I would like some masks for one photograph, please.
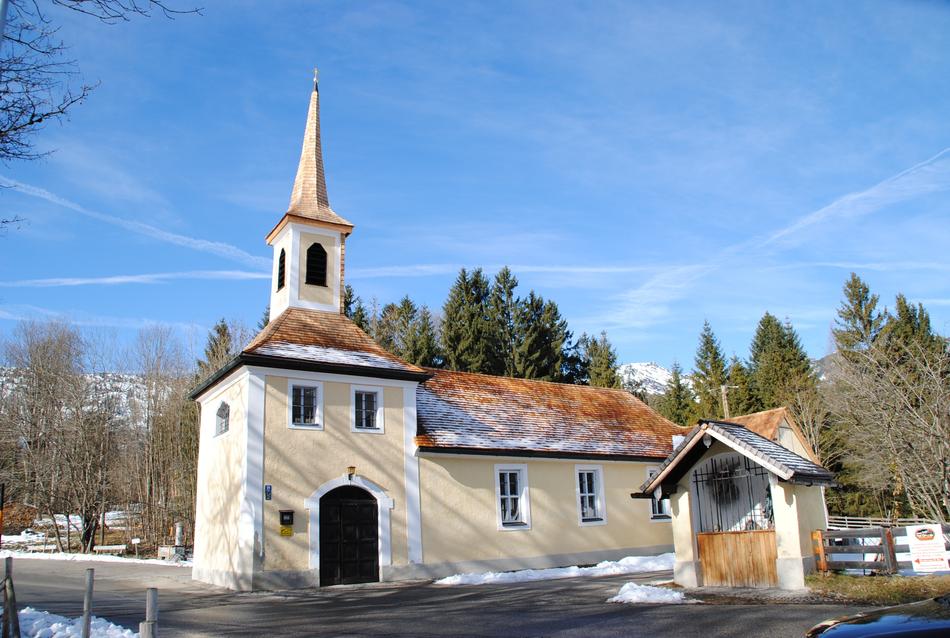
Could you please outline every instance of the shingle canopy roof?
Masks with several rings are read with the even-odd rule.
[[[640,496],[651,496],[656,488],[679,480],[698,460],[706,448],[696,444],[706,433],[776,474],[780,479],[794,483],[829,485],[835,484],[834,476],[830,471],[778,444],[738,424],[721,421],[704,421],[695,427],[662,464],[655,476],[643,484],[638,491]]]
[[[432,369],[431,378],[420,385],[417,392],[418,426],[417,444],[424,450],[447,450],[472,453],[506,452],[515,455],[523,453],[551,456],[663,458],[671,452],[673,435],[684,434],[686,430],[665,419],[629,393],[625,391]]]
[[[385,350],[350,320],[341,314],[292,307],[287,309],[265,327],[244,350],[245,354],[275,357],[323,364],[371,368],[423,374],[423,370],[402,360]]]

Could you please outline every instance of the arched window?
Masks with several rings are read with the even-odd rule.
[[[221,402],[216,413],[216,422],[215,435],[219,435],[228,431],[229,427],[229,405],[225,402]]]
[[[279,291],[284,287],[285,283],[286,257],[285,250],[281,249],[278,259],[276,289]]]
[[[321,244],[318,242],[311,245],[307,250],[306,269],[306,284],[321,286],[327,286],[327,253]]]

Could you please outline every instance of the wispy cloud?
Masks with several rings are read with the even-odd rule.
[[[99,277],[70,277],[0,281],[0,287],[11,288],[31,288],[64,287],[95,285],[152,284],[157,284],[175,280],[251,280],[270,279],[270,273],[262,272],[220,270],[151,273],[132,275],[118,275]]]
[[[222,242],[206,240],[169,232],[151,225],[91,210],[44,189],[16,181],[0,175],[0,185],[12,188],[28,196],[41,199],[76,212],[92,219],[120,227],[125,229],[154,239],[243,263],[258,268],[267,268],[271,265],[269,259],[253,255],[235,246]]]
[[[697,264],[674,267],[656,274],[641,285],[616,296],[614,307],[603,316],[597,319],[602,323],[606,323],[608,328],[644,328],[655,324],[669,316],[672,303],[682,298],[693,283],[710,272],[715,266],[704,264]]]
[[[359,279],[438,276],[457,273],[462,267],[472,268],[463,264],[415,264],[409,265],[382,266],[370,268],[354,268],[347,271],[347,277]],[[625,265],[603,266],[561,265],[540,265],[511,264],[507,265],[516,276],[525,273],[578,274],[621,274],[651,272],[666,268],[662,265]],[[505,265],[489,265],[482,267],[484,271],[491,273],[499,271]]]
[[[950,272],[950,262],[916,261],[890,261],[868,262],[846,261],[814,261],[810,262],[799,262],[773,267],[777,269],[820,268],[827,268],[856,271],[927,271]]]
[[[819,209],[801,217],[757,242],[760,248],[792,236],[809,227],[837,218],[853,218],[867,215],[890,205],[922,195],[950,189],[950,148],[945,148],[932,157],[880,182],[865,190],[848,194]]]
[[[77,326],[88,327],[115,328],[137,330],[157,325],[169,326],[190,333],[200,334],[208,328],[199,324],[186,322],[170,322],[146,318],[117,317],[113,316],[92,314],[79,311],[59,311],[31,305],[0,305],[0,320],[17,321],[26,321],[39,319],[58,320]]]

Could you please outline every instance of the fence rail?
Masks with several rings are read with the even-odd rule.
[[[854,517],[847,516],[828,516],[828,529],[858,529],[882,527],[901,527],[911,525],[935,524],[937,521],[931,519],[911,518],[898,518],[894,519],[888,518]]]
[[[823,572],[850,569],[872,570],[880,573],[895,574],[902,568],[907,569],[914,567],[911,561],[898,560],[897,554],[908,553],[910,549],[907,540],[907,527],[878,526],[874,527],[817,530],[812,534],[813,546],[818,570]],[[947,536],[950,532],[950,525],[942,524],[945,551],[950,551],[950,544],[947,540]],[[835,555],[843,555],[847,558],[834,558]]]

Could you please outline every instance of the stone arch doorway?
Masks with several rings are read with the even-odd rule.
[[[331,490],[320,498],[319,549],[320,586],[374,582],[379,581],[379,535],[378,506],[375,497],[364,489],[354,486],[342,486]]]

